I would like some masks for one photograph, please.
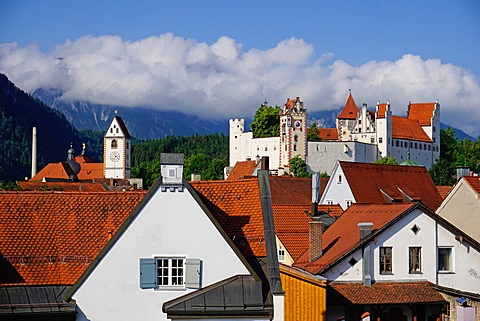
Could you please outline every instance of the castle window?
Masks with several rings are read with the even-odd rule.
[[[111,144],[111,148],[116,148],[114,149],[118,148],[118,143],[116,139],[115,139],[113,140],[112,140]]]
[[[268,147],[265,147],[265,151],[268,151]]]
[[[129,142],[127,142],[126,145],[126,149],[129,149]]]
[[[110,133],[113,133],[113,128],[110,128]]]
[[[417,149],[418,148],[417,143],[416,141],[415,143],[415,149]]]
[[[420,142],[419,147],[419,149],[422,150],[422,144]]]
[[[434,125],[433,130],[433,132],[436,132],[436,127]]]
[[[379,141],[380,144],[383,143],[383,138],[381,137],[380,136]]]
[[[428,145],[428,149],[430,152],[431,148],[431,145]]]
[[[396,147],[399,147],[399,141],[397,140],[395,141]]]
[[[436,142],[436,138],[434,136],[433,141],[434,144]]]
[[[413,148],[413,142],[410,142],[410,148]]]
[[[371,137],[371,142],[372,144],[375,143],[375,138],[373,137]]]
[[[116,133],[119,133],[119,129],[117,127],[116,129]]]
[[[298,135],[295,135],[294,137],[294,141],[297,142],[298,142]]]
[[[295,143],[294,145],[293,148],[294,146],[294,151],[297,151],[297,145]]]

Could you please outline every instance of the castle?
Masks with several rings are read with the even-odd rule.
[[[440,154],[440,106],[438,102],[424,103],[408,103],[407,117],[401,117],[392,115],[390,103],[377,103],[375,111],[367,110],[367,104],[363,104],[362,109],[358,108],[350,91],[345,105],[337,117],[336,122],[336,128],[318,128],[318,136],[323,140],[316,142],[307,142],[307,111],[299,97],[295,99],[287,99],[280,113],[280,132],[278,137],[260,138],[253,138],[253,133],[244,131],[244,119],[233,119],[229,120],[230,130],[230,167],[234,166],[236,162],[268,156],[270,173],[281,175],[289,172],[289,159],[298,156],[306,161],[309,171],[331,173],[336,160],[371,163],[383,157],[394,157],[398,163],[406,162],[425,166],[429,169],[435,162]]]

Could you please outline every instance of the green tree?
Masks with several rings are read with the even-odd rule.
[[[302,159],[301,159],[298,155],[292,158],[291,158],[289,162],[291,174],[295,177],[311,177],[311,175],[307,170],[307,166],[304,160]]]
[[[314,123],[308,128],[307,135],[307,141],[322,141],[322,140],[319,136],[319,130],[317,127],[316,123]]]
[[[458,145],[457,136],[454,130],[450,126],[446,129],[442,129],[440,132],[440,156],[436,163],[430,168],[429,172],[433,180],[436,185],[453,185],[456,180],[456,155],[458,155]]]
[[[267,105],[267,102],[264,102],[257,110],[254,116],[254,119],[250,126],[253,133],[254,138],[277,137],[280,133],[280,116],[281,108],[278,106],[273,107]]]
[[[383,157],[375,161],[374,164],[379,164],[394,165],[398,165],[398,163],[396,159],[392,156],[388,157],[387,156],[383,156]]]

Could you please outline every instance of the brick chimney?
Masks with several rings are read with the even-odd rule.
[[[311,263],[322,256],[322,245],[323,227],[323,223],[320,221],[313,220],[309,222],[309,260]]]

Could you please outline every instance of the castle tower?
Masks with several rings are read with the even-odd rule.
[[[303,103],[300,99],[300,97],[296,97],[296,99],[287,99],[287,101],[284,105],[280,115],[280,166],[288,168],[290,159],[298,156],[305,161],[306,160],[307,144],[307,137],[306,133],[307,129],[307,110],[303,108]]]
[[[356,104],[350,91],[349,97],[347,99],[345,106],[337,117],[336,121],[337,127],[338,132],[339,130],[339,141],[353,141],[351,136],[354,131],[360,111]]]
[[[388,100],[386,103],[382,103],[378,102],[376,106],[376,126],[376,143],[378,147],[378,152],[377,159],[385,156],[389,157],[393,155],[391,155],[391,142],[393,146],[392,133],[392,113],[390,103]]]
[[[104,153],[103,157],[104,171],[104,178],[114,178],[125,179],[130,178],[131,150],[131,137],[121,117],[117,116],[115,111],[115,114],[104,136]]]

